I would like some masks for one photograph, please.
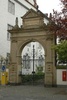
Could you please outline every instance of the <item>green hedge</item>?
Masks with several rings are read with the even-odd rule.
[[[34,77],[32,74],[30,75],[21,75],[22,83],[27,83],[25,82],[30,83],[33,81],[33,77],[34,79],[34,81],[41,79],[44,79],[44,73],[40,74],[41,73],[37,74],[34,74]]]
[[[56,69],[67,69],[67,66],[56,66]]]

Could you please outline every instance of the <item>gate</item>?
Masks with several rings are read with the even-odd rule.
[[[20,84],[25,85],[44,85],[44,73],[43,73],[40,75],[33,73],[35,74],[25,75],[21,75],[22,83]]]
[[[34,84],[38,85],[39,84],[43,84],[44,82],[44,76],[45,70],[44,72],[45,61],[42,55],[40,55],[42,56],[37,59],[35,59],[35,57],[32,59],[29,58],[31,57],[27,54],[25,55],[23,55],[22,62],[22,73],[21,74],[22,84]]]

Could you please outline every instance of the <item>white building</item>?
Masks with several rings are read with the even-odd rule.
[[[21,26],[21,16],[23,16],[28,10],[32,8],[32,9],[36,10],[36,5],[37,7],[36,0],[0,0],[0,54],[1,56],[6,57],[9,52],[10,54],[10,35],[7,30],[11,28],[15,25],[15,20],[17,16],[19,21],[19,26]]]

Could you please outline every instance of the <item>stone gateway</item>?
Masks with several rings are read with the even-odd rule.
[[[44,19],[45,15],[41,12],[39,11],[35,11],[31,9],[22,17],[21,16],[23,25],[19,28],[18,24],[18,20],[16,17],[16,24],[12,30],[9,30],[9,31],[11,34],[11,44],[10,59],[9,75],[9,82],[12,83],[17,83],[15,84],[21,83],[21,79],[19,75],[19,74],[21,67],[21,54],[23,49],[26,45],[27,44],[31,42],[36,41],[40,43],[43,47],[45,51],[45,67],[44,65],[45,69],[45,74],[44,81],[44,85],[56,85],[56,74],[55,59],[55,53],[53,49],[52,51],[52,44],[55,44],[55,40],[54,33],[49,31],[50,30],[46,30],[45,27]]]

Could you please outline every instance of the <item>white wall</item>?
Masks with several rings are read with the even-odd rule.
[[[7,0],[0,0],[0,55],[5,55],[6,50],[7,52],[6,44],[7,46],[7,42],[5,42],[6,40],[7,28],[6,30],[7,26]],[[5,3],[5,1],[6,1],[6,2]]]
[[[62,78],[62,71],[66,71],[66,69],[57,69],[57,85],[67,85],[67,81],[63,81]]]

